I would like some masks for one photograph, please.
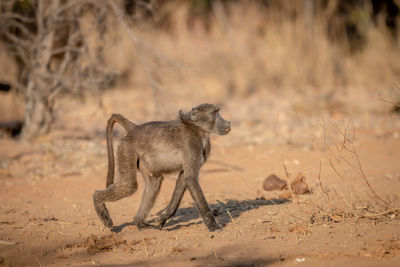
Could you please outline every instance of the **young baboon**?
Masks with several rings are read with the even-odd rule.
[[[216,230],[218,226],[210,210],[198,181],[198,176],[200,168],[210,155],[210,146],[209,133],[223,135],[228,134],[231,129],[230,122],[223,119],[219,114],[219,108],[211,104],[203,104],[193,108],[189,113],[179,112],[179,119],[174,121],[154,121],[138,125],[134,124],[120,114],[113,114],[107,124],[107,138],[109,167],[107,177],[107,189],[100,191],[95,191],[93,197],[95,209],[100,219],[105,226],[110,228],[114,225],[105,205],[105,201],[115,201],[133,194],[138,188],[136,174],[139,169],[145,181],[145,187],[139,209],[134,218],[134,222],[138,228],[148,226],[145,220],[153,206],[160,189],[164,173],[179,172],[179,174],[173,194],[169,204],[157,220],[157,226],[161,229],[167,220],[174,215],[187,188],[188,189],[206,225],[210,231]],[[115,122],[119,123],[126,129],[127,133],[122,139],[118,148],[118,160],[119,178],[114,184],[114,158],[112,140],[112,130]]]

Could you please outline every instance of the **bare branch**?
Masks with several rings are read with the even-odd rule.
[[[31,46],[31,42],[28,40],[21,38],[20,38],[13,34],[7,31],[5,32],[4,33],[5,37],[9,39],[11,42],[17,46],[21,46],[25,48],[26,49],[30,47]]]
[[[75,8],[75,10],[80,10],[84,5],[92,3],[94,5],[95,5],[100,1],[94,0],[89,0],[85,1],[79,0],[69,0],[71,1],[66,1],[66,3],[62,5],[57,9],[55,13],[55,17],[59,17],[62,13],[73,8]]]
[[[129,37],[134,43],[135,45],[139,46],[142,44],[141,41],[128,26],[126,22],[123,18],[124,18],[124,16],[122,12],[118,7],[113,0],[109,0],[108,3],[111,8],[115,14],[116,18],[122,26],[127,33]]]
[[[19,30],[24,34],[24,39],[27,38],[34,39],[35,37],[33,33],[22,23],[15,20],[7,20],[3,25],[3,27],[14,27]]]
[[[323,146],[319,143],[314,135],[310,133],[311,138],[313,143],[325,154],[331,166],[334,171],[340,178],[344,179],[343,175],[338,171],[332,159],[336,159],[339,164],[341,161],[351,168],[354,173],[362,179],[373,196],[372,199],[385,206],[386,208],[393,209],[393,206],[391,205],[380,196],[377,193],[374,188],[370,184],[362,166],[359,156],[354,143],[349,136],[350,121],[352,123],[352,138],[355,139],[355,128],[354,123],[350,119],[348,122],[344,121],[344,130],[342,131],[335,121],[330,121],[331,124],[336,131],[339,132],[342,137],[342,144],[340,145],[340,149],[335,139],[327,132],[327,128],[324,120],[322,124],[320,124],[324,131]],[[332,151],[326,143],[325,138],[328,138],[336,148],[337,154]],[[345,156],[342,152],[347,151],[352,157],[354,164],[349,160]],[[304,128],[304,125],[301,121],[297,115],[296,117],[297,119]],[[338,195],[335,188],[333,187],[335,191],[336,195]],[[369,198],[371,196],[368,194]]]
[[[326,195],[328,199],[330,198],[329,195],[324,189],[322,185],[321,178],[321,169],[322,163],[320,159],[319,171],[318,176],[318,177],[320,188],[322,192]]]
[[[395,87],[399,90],[400,90],[400,86],[396,81],[395,83]]]
[[[5,12],[0,15],[0,21],[3,20],[7,21],[8,20],[13,19],[17,19],[23,22],[30,23],[35,22],[35,19],[20,15],[21,14],[10,12]]]
[[[389,208],[393,209],[393,206],[392,206],[384,200],[378,195],[370,184],[365,174],[359,158],[358,153],[354,153],[355,157],[357,161],[359,170],[361,174],[360,176],[361,176],[367,185],[370,190],[374,195],[376,197]]]
[[[287,180],[289,183],[289,180],[290,174],[289,174],[285,163],[283,157],[281,157],[281,159],[284,169]]]
[[[378,92],[378,96],[377,100],[383,102],[394,105],[394,106],[399,107],[400,107],[400,103],[395,103],[395,102],[384,99],[381,96],[380,91]],[[396,86],[400,91],[400,86],[396,84]]]
[[[69,49],[64,55],[63,60],[60,65],[58,71],[55,75],[54,79],[51,86],[50,93],[48,97],[48,101],[53,104],[55,96],[60,92],[61,92],[62,88],[60,85],[62,79],[68,65],[70,64],[71,60],[71,52]],[[76,37],[77,33],[71,33],[71,28],[70,28],[68,41],[67,46],[68,47],[72,46],[73,41]]]

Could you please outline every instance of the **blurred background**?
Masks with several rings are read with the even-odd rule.
[[[104,138],[106,119],[113,113],[121,113],[137,123],[153,120],[175,119],[180,109],[186,110],[203,102],[217,103],[222,106],[222,115],[231,120],[233,125],[232,137],[220,142],[257,144],[264,143],[295,143],[308,136],[298,119],[317,135],[321,135],[319,120],[325,117],[340,120],[351,117],[357,127],[376,135],[393,134],[393,129],[400,127],[398,119],[392,119],[399,110],[400,92],[400,0],[330,0],[285,1],[275,0],[170,0],[120,0],[116,1],[64,0],[49,1],[33,0],[0,0],[0,127],[2,136],[17,136],[24,140],[50,134]]]

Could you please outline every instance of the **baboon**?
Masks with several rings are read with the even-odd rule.
[[[135,225],[139,228],[150,226],[145,220],[153,206],[160,189],[164,174],[175,172],[179,173],[171,200],[167,207],[156,221],[156,227],[161,229],[167,220],[174,215],[187,188],[188,189],[206,225],[210,231],[215,231],[218,226],[210,210],[198,181],[198,175],[201,167],[210,155],[210,145],[209,134],[214,133],[220,135],[228,134],[231,130],[230,123],[221,117],[217,106],[210,104],[201,104],[187,113],[179,111],[179,119],[172,121],[154,121],[136,125],[121,115],[113,114],[108,121],[107,134],[108,159],[107,188],[101,191],[95,191],[93,197],[95,209],[100,219],[105,226],[110,228],[114,225],[105,204],[106,201],[115,201],[133,194],[138,188],[136,173],[138,169],[145,180],[145,187],[139,209],[134,218]],[[112,132],[115,122],[120,123],[128,133],[121,140],[117,154],[117,161],[119,173],[119,178],[114,184],[114,157],[112,139]]]

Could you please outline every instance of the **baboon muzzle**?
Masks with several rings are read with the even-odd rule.
[[[217,126],[218,134],[223,135],[228,134],[231,130],[230,122],[223,119],[221,119],[217,122]]]

